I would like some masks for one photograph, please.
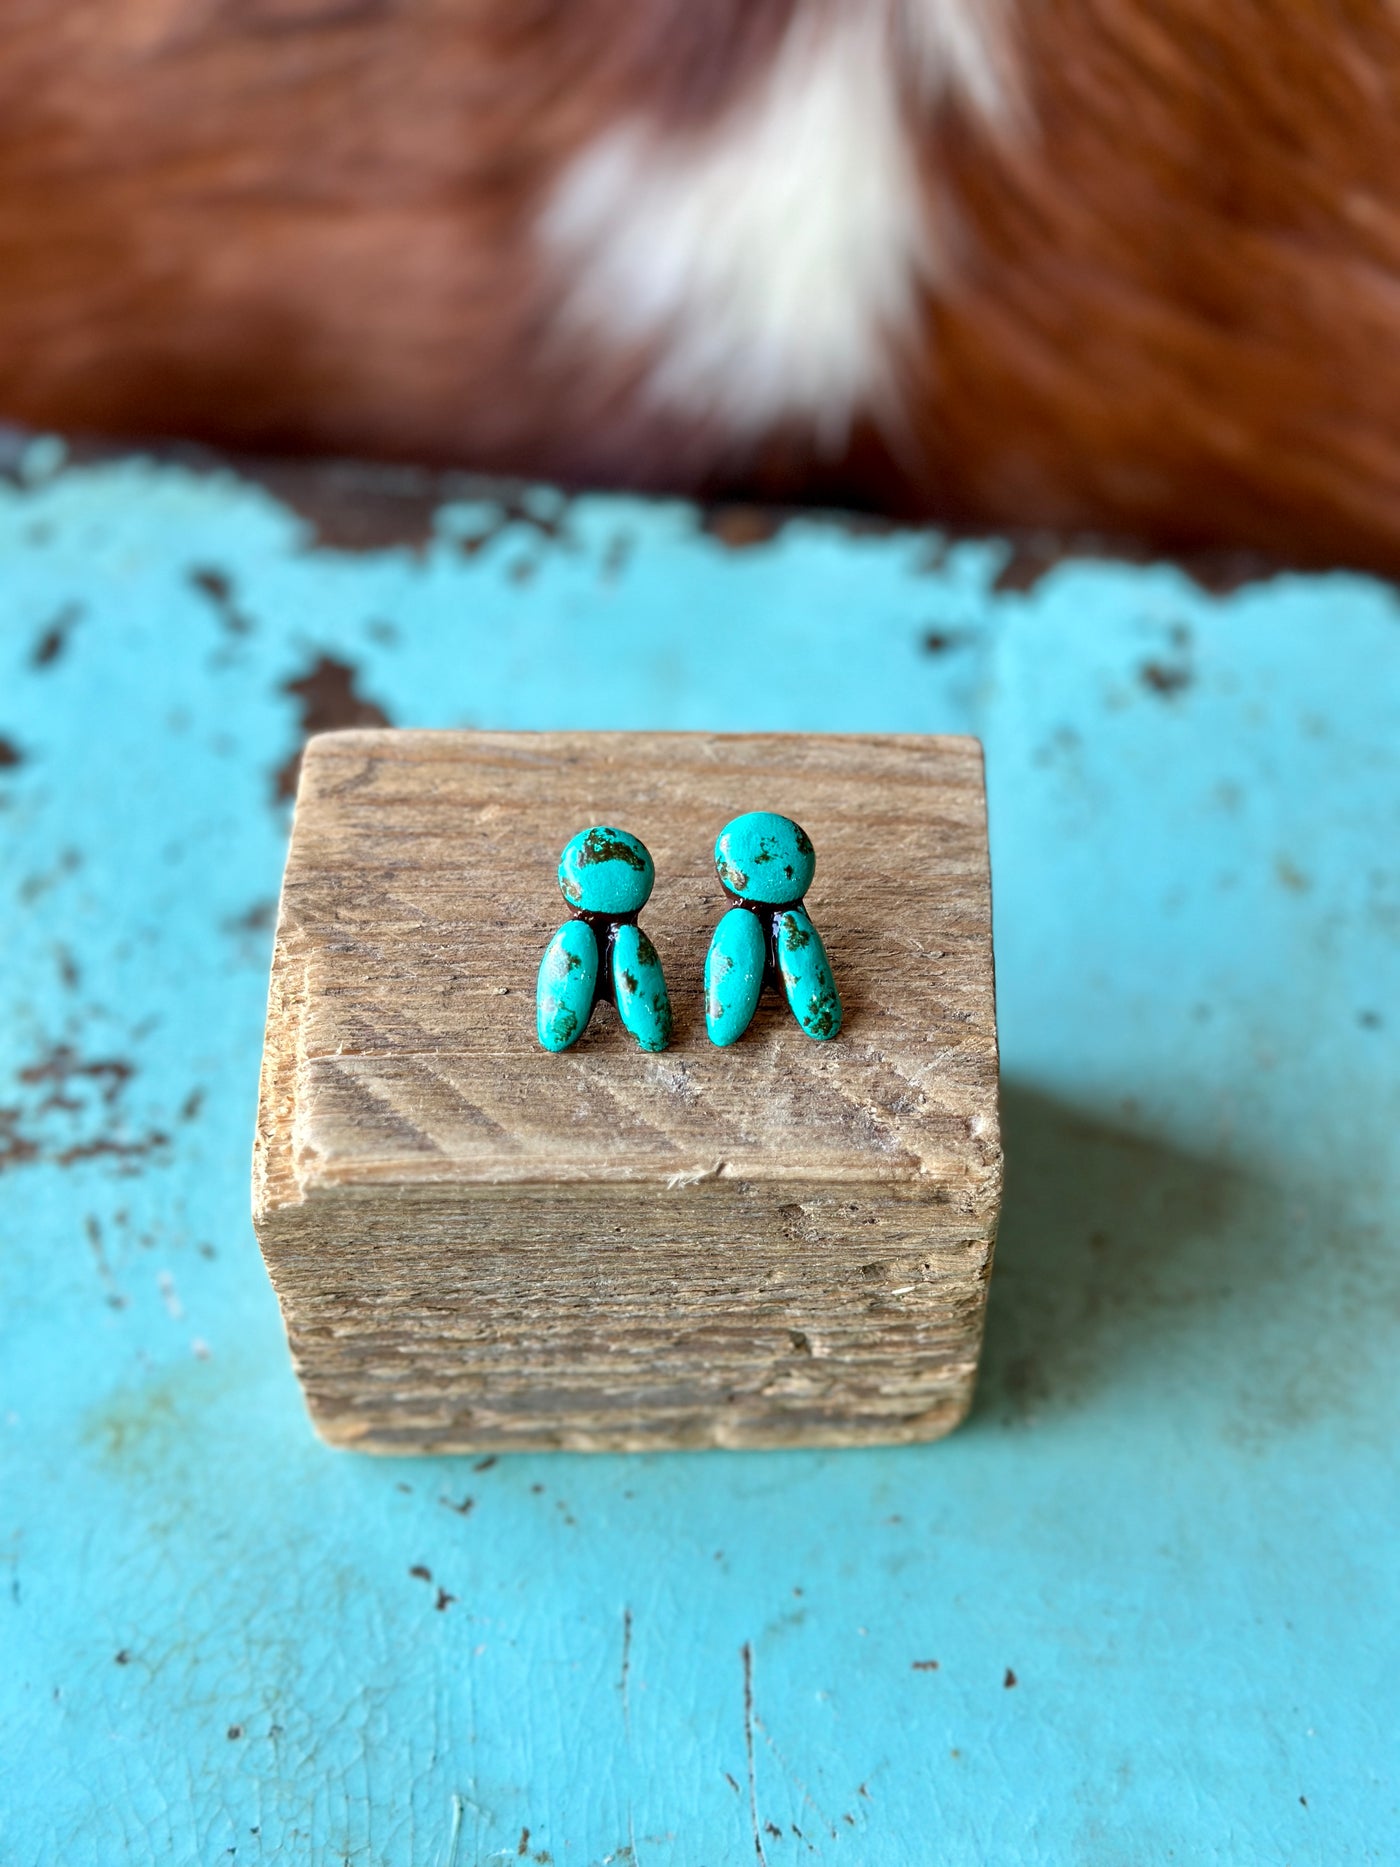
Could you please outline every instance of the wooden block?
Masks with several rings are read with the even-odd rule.
[[[989,883],[980,746],[966,737],[369,731],[334,732],[309,742],[302,768],[273,961],[254,1173],[255,1223],[315,1425],[329,1442],[376,1451],[854,1444],[933,1438],[956,1424],[970,1405],[1001,1185]],[[797,818],[819,852],[808,908],[827,945],[847,1016],[839,1039],[814,1044],[771,994],[738,1046],[712,1047],[702,1017],[703,956],[725,902],[711,862],[715,834],[737,812],[763,807]],[[565,915],[554,878],[562,844],[590,822],[619,823],[652,849],[658,884],[641,920],[662,954],[676,1016],[673,1047],[648,1056],[601,1006],[581,1043],[561,1056],[544,1053],[534,1035],[534,977],[546,940]]]

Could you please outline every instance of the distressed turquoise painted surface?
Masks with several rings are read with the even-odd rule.
[[[807,1035],[818,1041],[828,1041],[840,1034],[842,1009],[823,943],[809,916],[799,908],[785,910],[776,923],[776,946],[779,970],[790,1008]]]
[[[572,920],[565,922],[550,939],[542,956],[537,979],[537,1036],[546,1049],[557,1052],[569,1048],[583,1033],[594,1001],[599,963],[598,943],[592,929],[584,921]]]
[[[0,976],[4,1629],[0,1687],[0,1860],[105,1867],[117,1860],[443,1867],[549,1855],[553,1862],[947,1864],[1394,1861],[1397,1857],[1397,1385],[1400,1080],[1400,615],[1391,591],[1356,577],[1284,577],[1213,598],[1171,568],[1066,562],[1025,591],[994,589],[1005,547],[798,524],[747,552],[722,549],[684,507],[598,499],[445,509],[424,550],[318,551],[308,525],[251,483],[135,464],[63,472],[31,455],[32,484],[0,487],[0,731],[17,760],[0,768],[4,956]],[[317,692],[357,698],[402,724],[977,731],[988,747],[1009,1193],[977,1410],[945,1443],[882,1453],[371,1461],[325,1451],[309,1434],[248,1221],[248,1159],[269,936],[287,821],[278,780]]]
[[[662,1051],[668,1046],[672,1030],[672,1014],[661,961],[650,938],[634,924],[626,923],[618,928],[613,947],[613,980],[616,1006],[620,1020],[645,1051]]]
[[[747,1030],[762,991],[765,960],[765,933],[757,915],[743,907],[730,908],[717,923],[705,961],[705,1010],[708,1034],[715,1044],[723,1048],[734,1043]]]

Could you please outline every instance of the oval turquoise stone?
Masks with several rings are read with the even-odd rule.
[[[731,908],[717,923],[705,964],[705,1008],[707,1028],[711,1041],[722,1048],[735,1042],[747,1029],[759,1000],[763,982],[765,958],[765,934],[758,916],[744,907]]]
[[[648,901],[654,884],[654,863],[644,844],[626,832],[609,826],[594,826],[573,837],[562,853],[558,872],[560,889],[569,904],[585,912],[613,915],[634,914]]]
[[[779,967],[789,1005],[803,1030],[811,1037],[820,1041],[836,1037],[841,1027],[842,1010],[822,940],[806,913],[794,908],[780,916],[777,926],[777,950]]]
[[[616,1007],[621,1021],[645,1051],[665,1050],[672,1034],[672,1014],[660,960],[650,938],[635,924],[627,923],[618,928],[613,946],[613,978]]]
[[[542,958],[537,981],[537,1035],[542,1046],[554,1053],[568,1048],[582,1035],[594,1002],[598,964],[598,946],[592,930],[584,921],[572,920],[561,926],[551,939]]]
[[[733,819],[721,832],[715,846],[715,867],[724,886],[740,898],[774,906],[785,905],[800,900],[812,882],[816,862],[814,847],[803,829],[791,819],[768,812],[751,812]]]

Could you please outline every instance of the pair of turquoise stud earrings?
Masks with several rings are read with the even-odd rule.
[[[742,1036],[754,1015],[765,981],[781,987],[801,1029],[818,1041],[836,1037],[843,1014],[822,940],[802,904],[815,870],[815,850],[805,831],[789,818],[756,811],[733,819],[719,834],[714,853],[717,874],[731,905],[715,928],[704,968],[707,1033],[717,1046],[729,1046]],[[652,893],[656,869],[641,841],[617,828],[597,825],[577,834],[563,849],[558,884],[573,916],[555,932],[542,958],[537,984],[537,1032],[544,1049],[561,1052],[580,1039],[599,1000],[611,1000],[623,1025],[645,1051],[662,1051],[671,1040],[672,1014],[661,962],[637,917]]]

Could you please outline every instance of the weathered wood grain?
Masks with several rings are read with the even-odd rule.
[[[374,1450],[854,1443],[936,1436],[966,1412],[975,1371],[1000,1190],[990,906],[980,748],[961,738],[383,732],[332,733],[311,741],[302,769],[273,965],[254,1175],[255,1222],[315,1423],[330,1441]],[[808,905],[829,949],[847,1015],[839,1040],[814,1045],[769,997],[738,1047],[717,1051],[704,1033],[701,981],[708,936],[725,904],[710,858],[716,832],[732,814],[774,808],[803,822],[819,850]],[[533,988],[540,952],[564,914],[554,879],[560,847],[593,821],[622,823],[651,847],[659,881],[642,920],[662,954],[677,1020],[671,1050],[642,1054],[603,1006],[574,1051],[547,1056],[533,1037]]]

